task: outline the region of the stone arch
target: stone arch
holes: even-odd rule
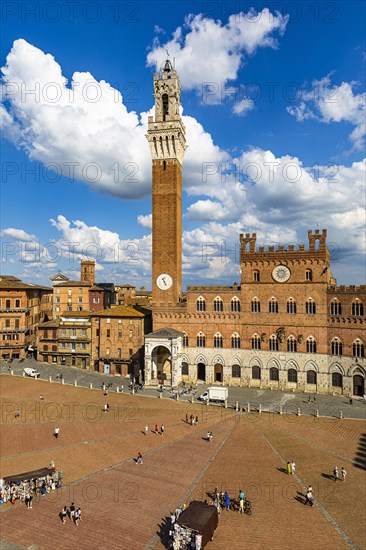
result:
[[[190,363],[190,359],[189,359],[188,355],[184,354],[182,354],[182,362],[185,362]]]
[[[251,367],[255,366],[259,366],[261,369],[263,366],[261,359],[258,357],[253,357],[250,361],[249,366]]]
[[[204,355],[200,354],[196,357],[196,358],[194,362],[196,364],[201,363],[203,363],[207,366],[208,363],[206,357]]]
[[[310,361],[307,362],[304,367],[304,371],[306,372],[310,370],[314,370],[315,372],[319,373],[319,368],[315,362],[310,360]]]
[[[275,358],[271,358],[268,362],[267,364],[267,368],[270,369],[272,367],[274,367],[280,370],[281,368],[280,362],[276,359]]]
[[[219,364],[223,366],[225,366],[225,362],[221,355],[216,355],[213,359],[212,364]]]
[[[344,368],[337,362],[330,364],[329,371],[328,369],[329,374],[338,373],[344,376],[345,374]]]
[[[171,351],[165,344],[158,343],[153,346],[151,352],[152,374],[152,378],[156,378],[159,380],[170,382],[172,374],[171,371]]]
[[[357,364],[353,364],[348,370],[348,374],[349,376],[353,376],[358,374],[362,376],[366,377],[366,369],[363,367]]]
[[[231,360],[231,365],[235,364],[239,364],[237,365],[243,366],[241,358],[238,356],[233,356]]]
[[[287,361],[285,365],[285,369],[288,370],[292,368],[299,372],[300,371],[298,363],[293,359],[291,359]]]

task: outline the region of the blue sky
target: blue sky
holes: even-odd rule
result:
[[[237,249],[240,232],[256,231],[259,244],[306,243],[307,229],[327,227],[332,257],[332,271],[340,284],[363,284],[365,268],[365,35],[364,31],[365,5],[361,2],[306,2],[286,3],[190,2],[146,2],[77,2],[73,9],[61,2],[22,2],[3,5],[1,63],[3,68],[1,225],[3,273],[13,274],[31,282],[49,284],[49,277],[59,270],[76,277],[80,258],[90,255],[98,260],[97,280],[151,286],[151,162],[145,137],[147,114],[153,108],[153,72],[169,51],[181,78],[183,115],[189,145],[183,166],[183,224],[184,284],[230,284],[239,278]]]

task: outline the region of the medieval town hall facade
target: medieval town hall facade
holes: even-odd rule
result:
[[[149,117],[147,137],[152,157],[153,280],[152,287],[154,332],[145,337],[145,383],[152,385],[163,382],[176,386],[182,381],[255,387],[362,396],[365,392],[366,363],[365,354],[366,335],[365,328],[366,286],[338,286],[331,273],[330,256],[326,241],[326,230],[308,231],[308,245],[257,247],[256,234],[240,235],[240,283],[232,286],[190,286],[184,298],[182,292],[182,164],[186,146],[184,125],[179,113],[180,99],[180,83],[177,73],[168,60],[160,74],[154,74],[155,117]]]

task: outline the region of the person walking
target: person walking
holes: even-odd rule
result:
[[[244,499],[245,498],[239,500],[239,513],[245,514],[244,513]]]
[[[160,432],[160,433],[163,437],[165,429],[164,425],[161,425]]]
[[[54,434],[53,434],[56,440],[57,439],[58,439],[59,434],[60,430],[60,428],[59,427],[55,427],[54,432]]]
[[[70,520],[72,521],[74,520],[75,512],[75,507],[74,502],[72,502],[69,509],[70,516]]]
[[[344,467],[342,466],[341,471],[342,479],[345,483],[347,473]]]
[[[77,510],[78,514],[78,518],[80,522],[81,520],[81,509],[79,506]]]
[[[148,429],[149,429],[147,424],[146,424],[144,433],[146,437],[148,434]]]
[[[226,493],[225,491],[225,504],[226,510],[229,510],[230,508],[230,498],[227,491]]]
[[[288,475],[291,475],[292,471],[291,473],[291,462],[289,461],[288,460],[286,468],[287,470]]]
[[[296,465],[294,461],[291,461],[291,474],[294,475],[295,473]]]
[[[157,423],[155,426],[155,434],[159,434],[159,429]]]
[[[67,508],[65,505],[61,511],[61,515],[62,523],[65,524],[66,522],[67,512]]]
[[[310,487],[307,492],[306,494],[306,498],[304,503],[305,505],[309,504],[312,508],[313,504],[313,494],[311,490],[310,489],[309,491]]]
[[[138,452],[137,456],[136,465],[139,464],[143,464],[142,460],[142,456],[141,452]]]
[[[334,481],[337,482],[339,479],[339,474],[337,466],[335,466],[333,470]]]
[[[123,393],[124,389],[123,383],[121,386],[121,393]]]
[[[79,511],[77,510],[75,510],[74,515],[74,522],[77,527],[79,523]]]

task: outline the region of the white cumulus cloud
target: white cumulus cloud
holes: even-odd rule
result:
[[[349,136],[356,150],[362,150],[364,146],[364,141],[366,130],[366,93],[361,93],[357,94],[354,90],[357,84],[354,82],[343,82],[338,86],[332,83],[329,75],[321,79],[312,82],[311,88],[300,91],[298,101],[295,105],[287,107],[287,111],[299,121],[303,121],[309,119],[314,119],[324,123],[341,122],[346,122],[355,127]]]
[[[247,13],[242,12],[230,15],[226,24],[200,14],[187,16],[184,25],[176,29],[173,34],[172,39],[161,45],[156,37],[152,50],[147,55],[147,64],[159,69],[166,58],[166,50],[168,50],[171,58],[175,58],[179,67],[179,72],[183,89],[201,89],[205,83],[212,83],[221,84],[237,78],[238,72],[248,55],[252,54],[260,47],[277,48],[276,34],[281,36],[285,31],[289,16],[278,13],[272,14],[268,8],[264,8],[260,13],[251,8]]]
[[[97,81],[89,72],[74,72],[70,84],[62,74],[62,69],[53,56],[44,52],[22,39],[15,41],[2,69],[3,75],[2,93],[5,104],[1,106],[4,135],[28,154],[29,158],[43,163],[47,168],[74,180],[83,181],[95,190],[126,198],[138,198],[148,195],[151,189],[151,156],[145,135],[147,131],[147,117],[153,111],[140,113],[128,110],[119,91],[104,81]],[[183,116],[189,142],[196,151],[188,150],[184,166],[188,180],[201,178],[202,162],[212,159],[217,162],[225,155],[213,142],[212,138],[194,118]]]

